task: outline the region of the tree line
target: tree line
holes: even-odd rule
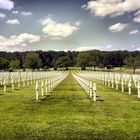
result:
[[[96,71],[96,67],[105,68],[109,69],[115,67],[122,67],[126,65],[127,66],[133,68],[134,73],[135,71],[140,65],[140,52],[138,51],[131,52],[127,51],[106,51],[92,50],[90,51],[79,52],[73,51],[67,51],[69,52],[60,51],[56,52],[56,51],[38,51],[18,52],[12,52],[14,53],[8,52],[0,52],[0,70],[7,70],[24,69],[22,70],[28,69],[28,68],[33,70],[37,69],[39,70],[40,68],[46,70],[50,68],[55,68],[53,69],[62,68],[68,69],[66,68],[70,67],[80,67],[84,70],[87,67],[93,67]]]

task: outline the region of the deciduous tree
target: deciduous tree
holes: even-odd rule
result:
[[[9,61],[7,59],[0,57],[0,70],[4,70],[9,69]]]
[[[127,66],[133,69],[133,73],[135,74],[136,69],[140,67],[140,57],[139,56],[133,57],[132,56],[130,57],[125,59],[124,62]]]
[[[20,64],[19,60],[12,60],[9,65],[10,67],[10,69],[15,70],[20,68]]]
[[[29,68],[33,70],[38,69],[42,67],[42,63],[41,59],[40,59],[38,54],[34,52],[30,52],[26,55],[25,60],[25,68]]]

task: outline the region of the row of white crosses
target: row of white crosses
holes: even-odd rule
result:
[[[76,74],[73,73],[73,74],[74,77],[84,90],[89,94],[91,99],[95,102],[96,100],[96,83],[94,83],[90,80],[88,80],[84,77],[79,76],[78,73],[74,73]]]
[[[59,84],[67,77],[68,73],[61,73],[60,75],[54,76],[50,78],[45,80],[46,79],[41,80],[41,84],[40,85],[38,80],[36,80],[36,92],[35,97],[38,102],[39,99],[39,86],[41,90],[41,94],[42,98],[45,94],[47,95],[48,94],[55,89],[55,87]]]
[[[136,89],[137,87],[138,91],[138,98],[140,98],[140,75],[124,74],[107,72],[80,72],[79,74],[82,76],[84,76],[89,79],[93,79],[105,85],[106,86],[113,88],[116,88],[116,90],[119,90],[119,85],[121,88],[121,92],[125,92],[125,85],[127,85],[128,89],[128,94],[131,94],[132,90],[131,91],[132,87],[132,85],[133,83]]]
[[[12,73],[8,72],[1,72],[0,75],[1,82],[0,82],[2,87],[3,85],[4,87],[4,94],[6,94],[6,88],[8,85],[11,86],[11,90],[13,93],[16,83],[19,90],[21,87],[21,83],[23,88],[27,85],[28,86],[32,85],[36,83],[36,80],[40,81],[41,79],[48,78],[53,76],[57,76],[61,73],[60,72],[52,71],[50,72],[10,72]]]

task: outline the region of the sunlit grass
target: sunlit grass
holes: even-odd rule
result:
[[[35,86],[27,87],[20,90],[15,89],[13,93],[11,91],[11,87],[8,88],[8,92],[4,95],[0,95],[0,139],[5,140],[17,140],[21,139],[28,140],[45,140],[53,139],[51,140],[74,139],[94,139],[119,140],[140,139],[140,101],[133,95],[129,95],[104,86],[97,83],[97,102],[94,103],[89,97],[88,93],[85,93],[78,83],[74,80],[71,74],[53,91],[53,92],[46,96],[41,98],[41,100],[36,102],[35,99]],[[2,86],[0,91],[2,94]]]

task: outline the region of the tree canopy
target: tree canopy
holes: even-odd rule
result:
[[[38,54],[34,52],[30,52],[26,55],[25,60],[25,68],[29,68],[33,70],[38,69],[42,67],[42,63],[41,59],[40,59]]]
[[[12,60],[9,65],[10,67],[10,69],[15,70],[15,69],[19,69],[20,67],[20,61],[18,60]]]
[[[126,58],[124,61],[125,64],[129,67],[133,69],[133,73],[135,74],[136,69],[140,67],[140,57],[139,56],[133,57],[135,56],[131,57],[133,56]]]
[[[4,70],[9,69],[9,61],[5,58],[0,57],[0,70]]]
[[[133,52],[125,51],[106,51],[92,50],[90,51],[79,52],[73,51],[67,51],[69,52],[60,51],[56,52],[56,51],[41,51],[17,52],[12,52],[14,53],[6,52],[0,52],[0,70],[5,70],[10,68],[10,65],[11,61],[15,61],[18,60],[20,69],[27,68],[33,69],[33,70],[41,68],[46,69],[54,67],[73,67],[78,66],[82,68],[89,67],[94,67],[94,70],[96,70],[96,67],[121,67],[125,65],[126,65],[132,68],[134,66],[129,66],[129,62],[128,64],[126,61],[130,62],[131,58],[130,60],[126,60],[131,57],[135,58],[138,57],[137,60],[139,63],[140,52],[138,51]],[[138,67],[138,63],[136,67],[135,65],[136,69]]]

